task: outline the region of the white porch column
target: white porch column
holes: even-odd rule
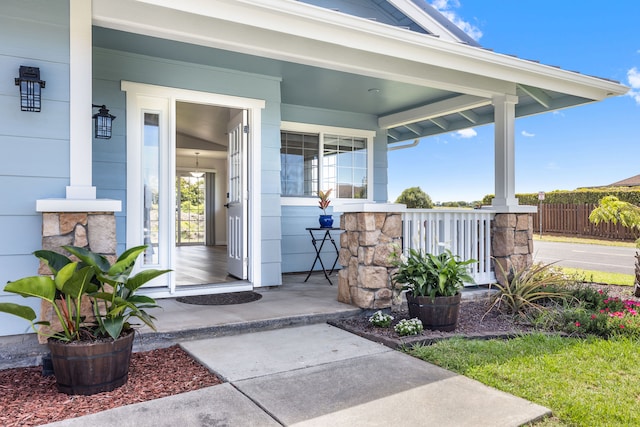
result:
[[[91,1],[81,0],[70,0],[70,85],[70,109],[70,185],[66,187],[66,199],[96,199],[96,189],[92,184],[92,84],[92,10]]]
[[[515,106],[518,101],[518,97],[513,95],[502,95],[493,97],[492,102],[494,106],[495,136],[495,196],[492,203],[494,209],[509,211],[509,207],[518,206],[518,200],[515,196],[515,140],[514,136],[515,118]]]
[[[92,184],[92,38],[92,2],[85,0],[69,0],[69,47],[70,51],[69,66],[69,113],[70,133],[69,137],[70,159],[70,185],[66,187],[66,199],[42,199],[36,201],[36,211],[41,212],[116,212],[121,211],[121,200],[96,199],[96,189]]]

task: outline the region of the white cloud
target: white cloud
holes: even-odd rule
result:
[[[483,34],[481,30],[469,22],[462,19],[454,10],[460,7],[460,2],[457,0],[432,0],[431,5],[438,11],[473,39],[477,41],[481,38]]]
[[[533,137],[536,135],[534,134],[526,131],[522,131],[521,134],[525,137]]]
[[[455,133],[455,136],[466,139],[471,138],[477,136],[477,132],[473,129],[472,128],[468,128],[466,129],[460,130]]]
[[[627,76],[629,84],[631,88],[627,95],[632,97],[639,106],[640,104],[640,73],[636,67],[634,67],[627,71]]]
[[[560,168],[558,164],[552,161],[546,164],[545,169],[550,170],[560,170]]]
[[[566,116],[565,115],[564,112],[558,110],[554,110],[552,114],[555,116],[562,117]]]

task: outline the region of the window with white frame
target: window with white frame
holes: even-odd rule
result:
[[[370,131],[362,131],[296,124],[283,125],[281,135],[281,196],[286,197],[303,197],[316,196],[319,190],[333,189],[332,198],[339,199],[366,199],[370,197],[369,191],[370,149],[374,133]]]

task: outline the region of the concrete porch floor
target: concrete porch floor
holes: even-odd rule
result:
[[[307,274],[284,274],[282,286],[253,289],[263,296],[260,300],[244,304],[222,305],[197,305],[178,302],[175,298],[161,299],[156,301],[162,308],[149,311],[157,318],[155,324],[158,331],[154,332],[146,328],[141,330],[138,345],[142,348],[161,346],[163,341],[169,343],[185,340],[228,335],[324,322],[328,320],[356,315],[362,311],[358,308],[337,301],[337,285],[330,285],[321,272],[314,272],[307,282],[303,282]],[[333,282],[337,284],[337,274],[331,276]]]

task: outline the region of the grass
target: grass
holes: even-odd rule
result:
[[[569,275],[575,275],[579,277],[583,277],[585,282],[598,283],[604,283],[614,285],[633,286],[635,278],[633,275],[618,273],[606,272],[591,270],[587,270],[565,267],[558,267],[565,273]]]
[[[615,241],[572,237],[545,235],[541,236],[534,231],[533,239],[537,241],[559,242],[566,243],[590,244],[607,246],[611,246],[628,247],[635,248],[636,244],[632,242]]]
[[[540,426],[562,425],[591,426],[640,425],[640,412],[637,407],[640,396],[640,353],[637,349],[640,342],[627,338],[605,340],[596,338],[572,339],[540,334],[532,334],[509,340],[466,340],[461,338],[442,341],[430,346],[417,346],[408,352],[414,356],[479,381],[485,384],[550,408],[556,417],[535,425]]]

